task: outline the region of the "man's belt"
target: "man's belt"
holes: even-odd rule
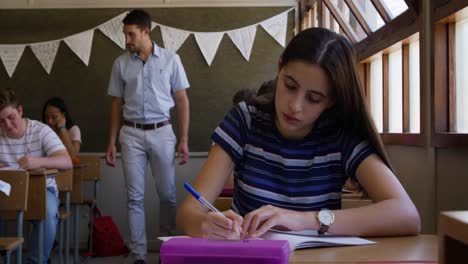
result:
[[[166,125],[170,124],[170,121],[168,120],[156,123],[150,123],[146,124],[138,123],[126,120],[124,120],[123,123],[124,125],[132,127],[137,128],[144,130],[150,130],[162,127]]]

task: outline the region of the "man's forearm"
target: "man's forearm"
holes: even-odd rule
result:
[[[176,104],[177,112],[177,116],[179,131],[179,142],[188,142],[189,117],[189,102],[187,96],[182,96],[177,100]]]
[[[119,99],[113,99],[111,103],[110,113],[109,124],[109,144],[115,144],[118,131],[121,125],[122,111],[122,105]]]

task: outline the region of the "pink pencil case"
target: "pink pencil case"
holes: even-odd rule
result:
[[[160,253],[161,264],[255,264],[287,264],[290,252],[289,242],[285,240],[212,240],[201,238],[173,238],[161,244]]]

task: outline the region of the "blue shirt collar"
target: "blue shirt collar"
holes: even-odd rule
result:
[[[161,48],[153,41],[152,40],[153,46],[153,55],[157,57],[160,57],[161,52]],[[133,56],[131,57],[135,58],[139,58],[139,56],[137,52],[134,52],[130,54]]]

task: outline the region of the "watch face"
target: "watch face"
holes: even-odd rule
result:
[[[334,220],[334,215],[332,211],[327,209],[325,210],[323,210],[319,211],[318,216],[319,221],[323,224],[328,226],[332,224]]]

